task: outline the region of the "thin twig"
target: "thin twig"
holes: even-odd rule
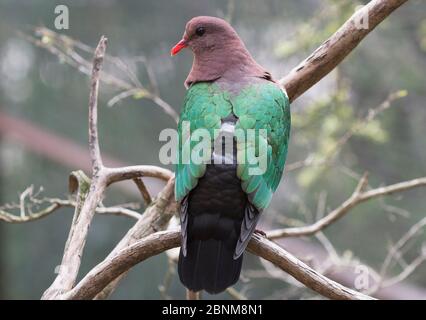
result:
[[[77,206],[77,202],[74,200],[69,200],[54,198],[45,198],[41,199],[30,199],[30,205],[35,205],[39,206],[41,205],[48,204],[50,205],[36,212],[31,212],[29,215],[20,213],[20,216],[13,214],[2,209],[0,209],[0,221],[11,223],[23,223],[35,221],[45,217],[53,213],[61,208],[67,207],[74,208]],[[99,205],[96,209],[96,213],[101,214],[110,215],[125,216],[137,220],[142,216],[138,212],[122,206],[104,207],[99,207]]]
[[[143,95],[148,94],[143,89],[137,88],[133,88],[128,90],[123,91],[116,95],[107,102],[108,107],[112,107],[116,104],[122,100],[135,95],[136,94],[140,95],[143,94]]]
[[[105,261],[116,255],[121,250],[141,239],[167,227],[171,218],[177,213],[177,204],[174,200],[174,178],[172,177],[151,205],[145,212],[142,217],[127,233],[106,258]],[[110,296],[117,286],[120,280],[125,277],[126,273],[123,273],[113,281],[98,294],[96,295],[95,299],[104,299]]]
[[[422,263],[426,261],[426,255],[424,254],[420,254],[419,256],[414,259],[412,263],[405,267],[401,273],[396,276],[391,278],[392,279],[388,279],[382,283],[381,287],[387,287],[392,286],[404,280],[416,270]]]
[[[400,252],[407,244],[411,240],[426,226],[426,217],[425,217],[411,227],[389,250],[381,267],[379,274],[379,278],[376,284],[370,291],[372,293],[376,292],[384,287],[391,286],[403,280],[411,274],[420,264],[424,262],[426,258],[426,254],[422,251],[420,255],[410,264],[404,267],[402,272],[396,276],[390,279],[386,279],[387,273],[390,267],[393,260],[398,258]]]
[[[148,206],[152,203],[152,199],[147,189],[145,184],[141,178],[135,178],[133,180],[142,196],[144,200],[146,206]]]
[[[165,181],[168,181],[175,176],[170,170],[163,168],[155,166],[145,165],[141,165],[137,166],[132,166],[116,168],[105,168],[108,184],[126,180],[144,177],[153,177],[158,178]]]
[[[132,59],[130,59],[134,62],[141,62],[144,66],[146,70],[148,77],[150,85],[150,87],[156,96],[160,96],[160,92],[157,79],[152,68],[150,64],[145,56],[139,56]]]
[[[310,166],[322,166],[331,164],[339,153],[352,137],[363,129],[381,113],[391,107],[392,102],[407,95],[405,90],[399,90],[389,94],[385,100],[381,104],[374,108],[369,110],[366,116],[358,121],[349,129],[333,144],[328,149],[327,154],[317,159],[314,154],[310,153],[304,160],[300,160],[289,164],[285,167],[286,172],[290,172],[302,168]]]
[[[97,112],[98,98],[99,86],[100,72],[101,68],[104,58],[106,49],[107,41],[106,37],[102,37],[95,51],[92,71],[91,82],[91,87],[89,99],[89,147],[92,163],[92,169],[95,176],[103,165],[100,151],[98,134],[97,125]]]
[[[323,218],[317,221],[313,225],[306,226],[273,230],[266,233],[269,239],[274,239],[293,236],[307,236],[312,235],[321,230],[327,227],[346,214],[357,205],[366,201],[372,199],[382,196],[404,191],[419,187],[426,186],[426,177],[411,180],[402,182],[384,187],[381,187],[367,191],[364,190],[368,181],[366,174],[359,182],[357,187],[351,197]]]
[[[33,190],[33,186],[31,186],[29,187],[21,193],[20,198],[20,209],[21,219],[24,218],[25,218],[25,200],[28,195],[32,194]]]
[[[144,58],[140,58],[134,61],[142,61],[147,71],[151,90],[144,87],[136,75],[130,68],[121,58],[105,55],[105,60],[110,62],[126,75],[130,82],[122,79],[110,73],[103,72],[100,80],[121,90],[122,91],[110,100],[108,104],[110,106],[114,105],[122,99],[132,96],[149,99],[162,109],[168,115],[176,122],[178,121],[178,115],[171,105],[165,101],[160,97],[157,82],[149,65]],[[51,30],[44,27],[39,27],[34,29],[35,37],[19,32],[20,36],[37,46],[47,50],[52,54],[58,56],[61,60],[87,75],[91,75],[90,68],[90,62],[80,55],[73,47],[77,48],[87,53],[93,53],[93,48],[79,41],[67,36],[59,34]]]

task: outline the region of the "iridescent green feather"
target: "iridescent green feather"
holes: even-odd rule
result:
[[[213,141],[214,137],[214,129],[220,129],[221,123],[221,119],[229,115],[232,111],[232,107],[229,101],[229,94],[221,90],[217,85],[209,83],[198,83],[191,86],[186,95],[178,126],[179,140],[179,146],[177,154],[178,158],[176,170],[175,196],[178,201],[182,200],[197,184],[198,178],[202,177],[205,173],[206,165],[193,162],[191,156],[187,157],[187,163],[184,163],[183,153],[187,150],[190,155],[194,147],[198,142],[196,141],[188,141],[189,137],[184,135],[183,124],[185,121],[189,122],[190,132],[192,133],[199,129],[207,129]],[[186,143],[190,146],[186,150],[183,147]]]
[[[232,99],[233,111],[239,119],[236,125],[236,129],[241,128],[245,131],[249,129],[267,129],[267,135],[266,140],[257,134],[255,148],[257,152],[260,144],[267,142],[267,170],[261,175],[251,175],[249,169],[256,166],[248,163],[247,154],[243,153],[253,146],[247,143],[247,135],[241,139],[237,136],[238,151],[237,156],[238,162],[237,175],[242,181],[243,190],[247,192],[252,203],[259,209],[263,209],[267,207],[271,201],[272,195],[277,188],[282,175],[287,154],[290,129],[291,122],[290,117],[290,108],[289,101],[285,93],[274,84],[265,82],[260,84],[253,84],[244,89],[236,96]],[[247,158],[243,161],[244,156]]]
[[[242,180],[242,188],[248,195],[251,202],[261,211],[269,205],[273,193],[277,188],[281,178],[287,154],[290,125],[290,108],[288,98],[280,88],[271,82],[264,82],[248,85],[237,94],[226,92],[213,83],[199,83],[192,85],[187,92],[177,131],[182,136],[183,121],[189,121],[191,132],[203,127],[209,131],[214,140],[213,130],[220,128],[222,119],[228,116],[232,112],[239,118],[236,127],[237,153],[237,176]],[[176,167],[176,177],[175,192],[177,200],[181,200],[196,186],[198,179],[203,176],[206,168],[205,164],[182,163],[182,147],[186,142],[191,151],[196,142],[188,141],[179,141],[178,156],[178,163]],[[248,163],[248,154],[258,154],[262,147],[267,150],[267,169],[262,175],[253,175],[249,172],[257,165]],[[247,129],[256,129],[255,142],[247,140]],[[258,129],[265,129],[267,133],[262,135]]]

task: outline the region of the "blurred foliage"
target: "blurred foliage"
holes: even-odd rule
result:
[[[296,29],[293,31],[292,38],[285,41],[282,41],[276,45],[275,52],[276,55],[281,58],[287,58],[292,55],[310,51],[317,46],[338,29],[353,13],[357,7],[362,4],[358,1],[343,0],[329,0],[321,2],[321,8],[316,11],[312,19],[310,19],[305,22],[300,22]]]

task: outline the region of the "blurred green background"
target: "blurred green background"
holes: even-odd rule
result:
[[[353,13],[356,6],[368,1],[329,0],[201,1],[124,1],[112,0],[44,1],[0,0],[0,120],[0,158],[1,162],[0,203],[17,202],[19,195],[28,185],[43,186],[43,196],[66,198],[68,173],[78,168],[71,158],[63,159],[60,148],[49,154],[49,137],[61,137],[64,149],[70,141],[80,145],[84,153],[78,159],[84,159],[87,140],[88,77],[46,50],[31,43],[18,32],[33,36],[33,27],[42,26],[54,30],[55,6],[63,3],[69,7],[70,28],[59,32],[94,47],[103,33],[109,38],[108,53],[124,60],[144,56],[153,70],[163,99],[179,111],[185,93],[183,82],[191,67],[192,57],[188,51],[172,58],[168,51],[181,37],[186,21],[196,15],[213,15],[229,19],[257,61],[268,69],[278,80],[329,36]],[[344,201],[356,186],[358,177],[368,170],[372,188],[426,175],[426,1],[410,0],[368,36],[339,67],[292,105],[293,124],[288,163],[293,165],[286,173],[270,208],[266,211],[262,222],[265,228],[279,227],[297,219],[308,223],[316,220],[318,201],[322,199],[326,209],[332,209]],[[55,267],[59,264],[72,217],[72,209],[62,209],[44,219],[26,224],[8,224],[0,222],[0,299],[38,299],[53,280]],[[389,248],[415,223],[425,216],[426,198],[422,188],[360,205],[324,232],[344,259],[360,260],[379,270]],[[175,127],[175,123],[152,102],[137,96],[126,98],[110,109],[106,103],[119,91],[113,86],[102,83],[100,93],[99,128],[103,153],[128,164],[159,164],[158,151],[162,144],[157,140],[161,129]],[[236,286],[249,298],[316,298],[312,292],[275,279],[271,275],[254,277],[264,267],[257,258],[246,255],[242,281]],[[149,299],[162,298],[158,286],[162,283],[168,267],[166,255],[162,254],[135,267],[111,298]],[[93,220],[84,254],[80,276],[105,257],[133,223],[129,218],[100,216]],[[112,187],[104,204],[141,201],[137,194]],[[424,263],[403,282],[425,293],[426,268]],[[407,264],[418,256],[426,237],[422,234],[412,241],[404,254]],[[173,298],[184,298],[184,291],[175,274],[167,294]],[[369,109],[374,109],[388,99],[391,106],[369,121],[364,121]],[[131,67],[145,86],[148,82],[146,71],[142,64],[132,63]],[[340,147],[339,141],[348,131],[354,136]],[[395,264],[388,275],[398,274],[402,267]],[[302,239],[301,243],[317,243],[314,239]],[[298,168],[297,162],[306,159],[305,165]],[[10,124],[12,120],[21,120],[20,125]],[[34,135],[35,128],[46,135]],[[219,297],[231,298],[226,292]]]

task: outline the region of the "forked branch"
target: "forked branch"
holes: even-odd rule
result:
[[[414,179],[409,181],[406,181],[395,184],[366,191],[365,189],[367,185],[367,175],[364,175],[359,182],[358,186],[350,197],[338,207],[332,211],[327,215],[313,224],[307,226],[279,229],[270,231],[266,233],[269,239],[275,239],[285,237],[289,237],[310,236],[326,228],[346,214],[357,205],[372,199],[391,194],[408,190],[419,187],[426,186],[426,177]]]
[[[123,249],[109,259],[104,261],[92,269],[80,282],[77,286],[64,296],[65,299],[92,299],[106,286],[121,274],[125,272],[138,263],[167,250],[180,246],[181,236],[179,231],[162,231],[150,235]],[[271,262],[308,287],[322,295],[331,299],[354,300],[365,300],[373,298],[345,287],[325,277],[314,270],[274,243],[256,234],[254,234],[248,246],[250,252]]]

